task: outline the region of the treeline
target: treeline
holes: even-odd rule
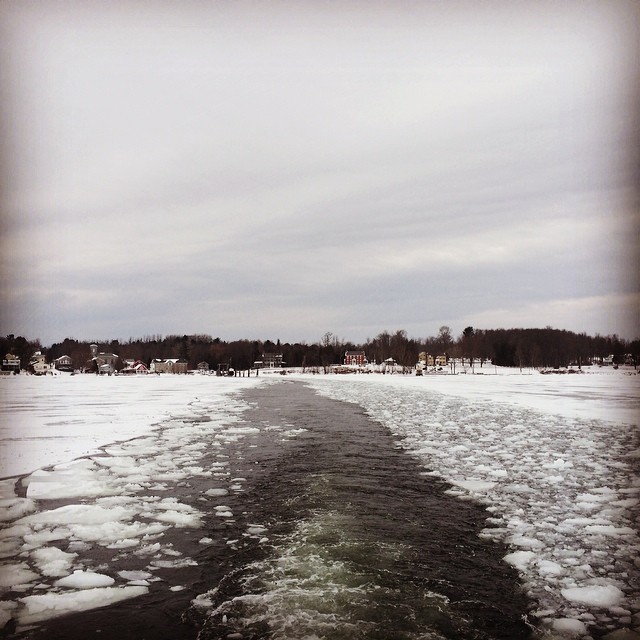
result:
[[[461,359],[481,365],[490,362],[500,366],[548,368],[585,365],[613,355],[615,363],[623,363],[630,354],[635,364],[640,360],[640,340],[629,341],[615,336],[593,336],[549,328],[539,329],[495,329],[485,330],[468,327],[457,337],[453,336],[449,327],[443,325],[436,336],[425,338],[411,338],[403,329],[392,333],[385,331],[361,344],[346,341],[327,331],[316,343],[249,340],[226,341],[206,335],[151,335],[140,339],[96,341],[100,351],[118,354],[121,367],[125,359],[140,360],[147,365],[153,359],[177,358],[187,361],[190,369],[195,369],[200,362],[207,362],[213,370],[220,364],[228,364],[236,369],[248,369],[266,353],[281,353],[286,367],[322,367],[342,363],[346,350],[363,350],[369,362],[380,363],[391,357],[402,366],[413,367],[421,352]],[[0,355],[11,353],[19,357],[24,369],[35,351],[41,351],[50,362],[63,355],[71,357],[75,368],[84,368],[90,359],[90,342],[68,338],[45,349],[38,340],[32,341],[10,335],[0,339]]]
[[[543,329],[515,329],[481,330],[475,331],[471,328],[467,328],[458,342],[458,354],[463,357],[490,360],[498,366],[517,367],[553,368],[584,365],[602,361],[609,356],[613,356],[613,363],[622,364],[630,354],[636,363],[640,360],[640,340],[627,341],[616,336],[589,336],[584,333],[578,334],[570,331],[547,328]]]

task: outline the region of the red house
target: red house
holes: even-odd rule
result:
[[[123,375],[145,375],[149,373],[149,371],[145,364],[139,360],[129,363],[126,367],[122,369],[120,373]]]
[[[366,356],[364,351],[346,351],[344,359],[344,365],[350,365],[363,366],[367,364]]]

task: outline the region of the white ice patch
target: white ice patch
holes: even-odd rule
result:
[[[553,621],[552,625],[552,629],[562,637],[565,638],[578,638],[587,635],[587,628],[584,622],[576,619],[562,618],[558,618]]]
[[[118,576],[128,581],[138,581],[147,580],[151,581],[155,579],[152,573],[146,571],[124,570],[118,572]]]
[[[12,618],[14,613],[18,606],[16,602],[0,601],[0,629],[3,629]]]
[[[71,574],[54,582],[54,586],[75,589],[91,589],[105,587],[109,587],[113,585],[115,581],[113,577],[87,570],[76,570]]]
[[[504,557],[505,561],[515,567],[522,572],[526,571],[529,564],[536,556],[535,552],[529,551],[517,551],[512,553],[511,553]]]
[[[27,487],[27,497],[34,499],[59,499],[74,498],[82,496],[92,496],[117,495],[122,490],[111,482],[107,471],[100,471],[92,461],[83,459],[66,464],[56,466],[52,471],[38,470],[33,472],[24,482]]]
[[[487,492],[491,490],[496,486],[495,482],[486,481],[478,480],[461,480],[457,481],[451,481],[452,485],[460,487],[471,493],[483,493]]]
[[[15,498],[3,499],[0,500],[0,522],[9,522],[35,511],[36,507],[34,500],[30,499],[13,497]]]
[[[71,525],[75,524],[88,525],[100,525],[118,521],[131,519],[137,512],[133,509],[116,506],[117,507],[107,508],[95,505],[68,505],[49,510],[27,516],[17,521],[17,524],[58,524]]]
[[[38,574],[31,570],[27,563],[23,562],[0,565],[0,587],[9,588],[24,584],[29,583],[39,578]]]
[[[606,608],[617,606],[623,601],[624,594],[619,588],[613,585],[601,586],[596,585],[594,586],[567,588],[561,590],[563,597],[570,601],[595,607]]]
[[[262,378],[218,378],[213,385],[210,376],[138,376],[134,379],[124,376],[94,376],[90,375],[43,377],[20,375],[3,381],[3,395],[2,420],[0,426],[0,467],[7,477],[27,474],[37,469],[98,453],[101,446],[110,445],[116,456],[118,447],[114,442],[130,441],[134,438],[142,439],[137,451],[129,450],[126,455],[136,453],[147,456],[148,450],[157,453],[157,441],[149,445],[143,438],[155,430],[156,425],[167,421],[178,407],[191,406],[190,418],[196,410],[203,413],[220,408],[225,411],[231,393],[241,389],[263,385]],[[235,413],[233,406],[228,413]]]
[[[202,524],[202,512],[172,497],[162,497],[151,493],[169,491],[174,483],[221,474],[216,484],[205,494],[209,497],[228,495],[231,488],[241,489],[242,478],[229,479],[227,459],[211,465],[201,462],[210,452],[216,437],[224,443],[253,436],[260,429],[241,427],[237,416],[247,406],[227,394],[241,387],[258,385],[256,380],[237,381],[185,378],[151,378],[145,381],[120,379],[115,386],[126,391],[146,389],[144,398],[134,395],[115,396],[107,389],[115,380],[97,380],[87,375],[57,380],[56,395],[67,385],[83,397],[66,396],[66,405],[51,391],[39,408],[38,395],[49,381],[40,379],[28,404],[36,413],[77,412],[77,427],[61,414],[52,440],[50,427],[43,435],[48,457],[52,451],[48,445],[63,442],[65,455],[73,458],[73,443],[78,444],[77,455],[91,454],[87,457],[70,460],[46,458],[55,465],[31,472],[22,479],[28,498],[19,498],[15,493],[15,480],[0,482],[0,544],[0,587],[21,592],[24,597],[0,605],[0,622],[5,623],[12,617],[22,626],[72,612],[94,608],[146,593],[148,584],[159,581],[150,571],[195,566],[196,562],[162,541],[163,534],[173,528],[199,528]],[[113,560],[134,556],[149,562],[148,571],[114,572],[129,585],[117,586],[106,564],[100,564],[100,571],[81,568],[86,564],[77,554],[90,554],[93,545],[118,551]],[[168,407],[191,405],[189,394],[200,394],[197,412],[210,420],[192,420],[195,409],[190,408],[182,420],[168,418]],[[107,397],[109,425],[91,419],[92,401],[103,403]],[[37,442],[30,441],[29,464],[37,464]],[[98,452],[97,445],[126,433],[123,442],[110,444]],[[48,500],[75,501],[70,504],[47,509]],[[135,424],[141,405],[151,408],[139,424]],[[100,390],[93,399],[84,384]],[[30,419],[36,415],[30,411],[22,416]],[[118,432],[118,424],[128,427]],[[225,508],[224,517],[233,515]],[[89,440],[94,444],[84,450]],[[20,562],[12,560],[20,554]]]
[[[17,610],[17,621],[22,626],[29,625],[73,612],[83,611],[105,606],[127,599],[137,597],[148,593],[148,588],[143,586],[126,586],[122,587],[104,587],[72,592],[50,593],[39,595],[32,595],[19,599],[24,608]]]
[[[229,495],[229,491],[227,489],[221,488],[213,488],[215,489],[210,489],[205,492],[205,495],[212,497],[220,497]]]
[[[77,554],[65,552],[55,547],[46,547],[37,549],[32,553],[32,557],[38,569],[43,576],[56,577],[68,575],[70,571]]]

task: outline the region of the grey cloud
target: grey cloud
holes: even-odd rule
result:
[[[497,2],[483,4],[482,29],[469,7],[392,3],[352,5],[338,13],[322,3],[277,3],[267,13],[255,4],[194,3],[181,9],[145,5],[139,12],[87,2],[73,15],[62,17],[45,5],[27,3],[8,12],[10,68],[11,118],[2,120],[13,155],[3,167],[4,259],[8,262],[2,290],[13,311],[2,322],[4,332],[22,331],[20,321],[45,340],[61,338],[60,333],[127,336],[143,333],[204,331],[234,337],[280,330],[284,339],[315,339],[327,329],[356,340],[392,328],[437,330],[437,318],[454,323],[502,309],[595,297],[637,291],[637,280],[630,275],[637,254],[624,195],[635,188],[629,167],[638,124],[629,104],[634,69],[632,5],[610,8],[552,3],[547,11]],[[53,315],[32,314],[43,307],[56,309]],[[544,311],[530,322],[545,322]]]

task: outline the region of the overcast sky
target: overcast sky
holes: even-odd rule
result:
[[[386,330],[405,329],[413,338],[436,335],[441,325],[449,325],[455,337],[465,328],[551,327],[634,338],[640,335],[640,299],[638,275],[639,11],[633,2],[314,2],[95,2],[5,0],[0,6],[2,273],[1,332],[40,338],[44,345],[70,337],[93,340],[205,332],[215,337],[317,342],[326,331],[356,343]]]

